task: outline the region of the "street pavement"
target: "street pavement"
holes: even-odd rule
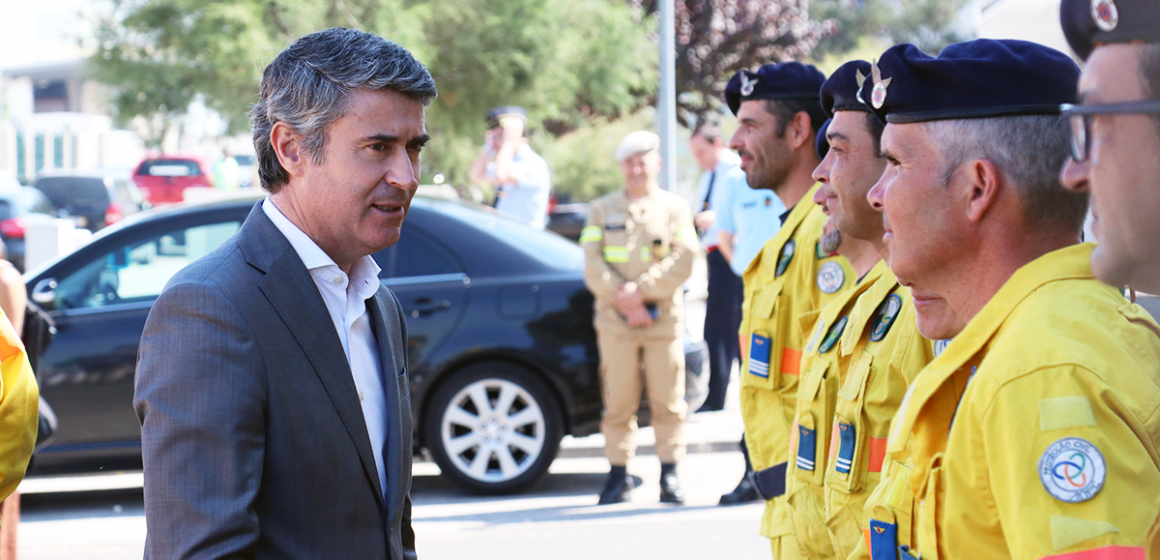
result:
[[[692,415],[687,428],[691,450],[680,469],[688,503],[683,506],[659,505],[659,463],[654,454],[652,429],[644,428],[638,434],[639,453],[629,470],[645,481],[629,503],[607,506],[594,505],[607,473],[601,435],[566,439],[548,475],[524,493],[512,496],[477,496],[466,494],[442,478],[435,463],[421,460],[415,464],[412,497],[418,553],[422,558],[573,559],[703,558],[718,555],[738,560],[769,558],[769,541],[757,534],[762,504],[717,507],[718,496],[732,489],[744,470],[737,444],[742,430],[734,387],[726,411]],[[146,534],[140,471],[77,476],[33,477],[22,483],[22,515],[18,540],[20,560],[116,560],[140,558]]]

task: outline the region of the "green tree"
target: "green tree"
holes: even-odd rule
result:
[[[867,39],[875,40],[890,45],[901,43],[910,43],[935,56],[945,46],[965,39],[952,26],[953,21],[965,4],[967,0],[815,0],[810,5],[811,19],[831,21],[834,25],[833,31],[824,39],[817,44],[813,53],[815,57],[840,56],[854,51]]]
[[[454,183],[465,179],[468,166],[483,140],[485,110],[497,105],[521,104],[529,110],[531,126],[555,136],[570,131],[591,119],[611,118],[640,109],[655,87],[655,46],[648,41],[649,25],[638,20],[632,7],[604,0],[256,0],[116,0],[113,15],[96,23],[97,50],[90,61],[96,78],[111,87],[113,115],[122,125],[139,118],[148,128],[146,141],[157,146],[170,126],[198,99],[223,116],[230,134],[247,130],[246,113],[254,102],[262,68],[297,37],[331,26],[346,26],[378,33],[407,47],[429,66],[441,93],[428,112],[428,128],[434,139],[424,161],[428,173],[441,173]]]

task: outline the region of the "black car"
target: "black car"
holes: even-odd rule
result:
[[[18,185],[11,188],[0,189],[0,236],[7,249],[7,258],[20,272],[25,270],[25,239],[28,220],[40,216],[50,218],[54,216],[55,210],[50,201],[37,189]]]
[[[92,170],[86,171],[54,170],[43,173],[36,179],[34,186],[45,194],[54,206],[59,217],[72,219],[77,226],[95,232],[145,208],[147,204],[128,172],[115,170]]]
[[[593,299],[582,282],[583,252],[577,245],[550,232],[539,231],[487,211],[455,202],[415,197],[399,243],[373,256],[382,268],[381,280],[398,295],[408,319],[410,372],[417,448],[426,447],[445,474],[468,489],[483,492],[510,492],[527,485],[546,472],[565,433],[581,436],[598,431],[601,408],[598,356],[592,322]],[[34,457],[34,473],[140,467],[140,429],[131,404],[138,343],[149,308],[171,275],[234,235],[252,208],[255,198],[160,209],[140,214],[96,235],[90,244],[25,278],[31,298],[50,311],[58,331],[41,360],[37,373],[42,394],[56,412],[59,424],[53,442]],[[502,435],[508,444],[484,453],[480,441]]]

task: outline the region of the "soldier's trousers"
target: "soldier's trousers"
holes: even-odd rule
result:
[[[601,374],[604,411],[601,428],[606,440],[605,449],[608,460],[614,466],[625,466],[635,453],[636,447],[634,437],[637,427],[637,413],[642,394],[641,373],[643,369],[651,417],[651,424],[655,430],[657,454],[662,463],[677,462],[684,457],[686,450],[684,427],[687,406],[684,400],[685,372],[683,345],[680,337],[635,336],[620,329],[604,333],[598,328],[598,342],[601,359]]]

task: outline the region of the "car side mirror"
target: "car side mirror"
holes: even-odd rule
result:
[[[57,286],[56,280],[52,278],[47,278],[39,281],[34,287],[30,296],[33,301],[38,304],[47,309],[51,309],[55,301],[55,290]]]

